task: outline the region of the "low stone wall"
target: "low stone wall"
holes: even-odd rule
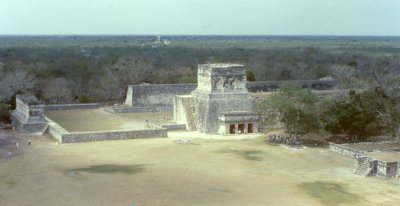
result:
[[[182,130],[186,130],[186,126],[185,124],[181,124],[175,123],[177,124],[169,123],[163,123],[165,124],[161,123],[152,121],[149,121],[148,124],[149,127],[154,128],[165,128],[169,131]]]
[[[126,105],[135,107],[136,106],[162,105],[168,105],[173,106],[173,97],[176,95],[180,95],[189,94],[197,88],[197,84],[142,84],[140,85],[129,85],[128,87],[127,96],[125,102]],[[172,112],[172,106],[170,110]]]
[[[100,107],[101,105],[98,103],[90,103],[88,104],[59,104],[45,105],[44,108],[45,111],[60,110],[80,109],[95,109]]]
[[[142,84],[140,85],[129,85],[128,87],[126,99],[124,104],[130,106],[138,106],[161,105],[173,105],[173,100],[174,96],[179,95],[188,95],[197,88],[197,84]],[[310,88],[316,90],[330,90],[335,88],[340,82],[336,80],[295,80],[290,82],[295,82],[301,85],[305,88]],[[275,91],[279,88],[280,84],[289,81],[261,81],[259,82],[247,82],[246,86],[249,92],[264,92]]]
[[[112,113],[136,113],[155,112],[169,112],[173,110],[173,107],[169,105],[165,105],[167,106],[151,106],[133,107],[107,107],[103,109],[106,111]]]
[[[399,175],[398,166],[398,162],[390,162],[382,161],[378,160],[377,165],[377,171],[376,175],[379,176],[390,178],[392,177],[396,177]]]
[[[339,83],[339,81],[335,80],[294,80],[290,82],[294,82],[300,85],[304,88],[309,88],[315,90],[330,90],[335,88]],[[246,86],[249,92],[266,92],[277,91],[279,88],[280,84],[285,83],[283,82],[288,82],[290,81],[260,81],[258,82],[247,82]]]
[[[160,129],[144,130],[121,131],[112,131],[90,132],[76,132],[62,135],[62,139],[61,143],[68,143],[89,142],[99,141],[112,140],[124,140],[128,139],[147,138],[163,137],[167,137],[167,129],[165,128],[158,128]]]
[[[24,133],[43,133],[47,125],[45,122],[35,121],[28,121],[25,119],[19,116],[19,112],[15,111],[13,112],[12,112],[10,116],[12,123],[12,124],[19,132]]]
[[[362,156],[363,156],[364,152],[363,152],[359,150],[354,149],[344,145],[332,143],[333,142],[329,142],[329,149],[330,151],[338,153],[342,155],[354,158],[358,158]]]
[[[69,132],[61,126],[46,116],[46,120],[48,127],[47,132],[51,135],[58,141],[61,143],[68,143],[91,142],[97,141],[116,140],[120,140],[133,139],[144,138],[163,137],[167,137],[167,133],[168,129],[166,128],[158,128],[146,130],[132,130],[128,131],[122,130],[116,130],[93,132]]]
[[[46,116],[46,120],[48,125],[48,129],[47,132],[54,137],[57,141],[62,142],[62,139],[63,135],[68,134],[70,133],[61,126]]]

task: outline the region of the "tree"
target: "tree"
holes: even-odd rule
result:
[[[317,99],[315,95],[311,93],[311,89],[304,89],[299,85],[295,83],[290,82],[288,83],[283,83],[280,87],[280,93],[273,94],[261,103],[259,109],[265,111],[271,109],[277,111],[280,115],[280,120],[284,125],[286,132],[287,132],[296,139],[310,132],[311,131],[319,128],[319,121],[317,111],[316,103]]]
[[[354,141],[361,140],[365,140],[367,137],[386,132],[394,134],[398,130],[399,124],[399,111],[396,106],[397,105],[396,100],[388,96],[382,88],[375,88],[374,90],[370,90],[359,93],[351,90],[347,98],[345,99],[335,101],[324,110],[321,117],[323,123],[326,130],[336,134],[343,133],[351,137]]]
[[[31,91],[35,89],[36,82],[36,77],[33,75],[29,74],[23,70],[17,70],[7,74],[1,82],[0,85],[1,85],[0,90],[1,97],[0,98],[1,99],[8,101],[14,96],[17,94],[23,93],[29,91]]]
[[[4,103],[0,102],[0,122],[9,122],[9,117],[11,106],[11,105]]]
[[[356,69],[353,67],[346,65],[334,65],[331,69],[331,73],[333,77],[337,79],[341,82],[341,86],[345,89],[352,89],[354,88]]]
[[[124,92],[123,90],[119,88],[118,81],[116,77],[109,73],[104,75],[93,78],[92,79],[89,83],[90,87],[89,88],[89,97],[98,101],[106,102],[109,101],[113,101],[118,100],[123,96]]]
[[[248,82],[252,82],[256,81],[255,74],[255,73],[249,70],[247,70],[246,73],[246,78]]]
[[[73,100],[72,93],[72,92],[69,86],[69,82],[64,78],[58,78],[51,80],[43,89],[43,97],[47,99],[50,103],[69,103]]]

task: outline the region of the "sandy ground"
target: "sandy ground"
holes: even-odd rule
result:
[[[60,125],[65,129],[70,132],[83,132],[92,131],[115,130],[134,130],[149,129],[146,126],[146,120],[156,120],[161,118],[168,119],[172,118],[172,112],[146,113],[132,113],[114,114],[104,111],[102,107],[99,109],[88,109],[66,110],[50,111],[46,111],[45,115]]]
[[[21,143],[18,152],[12,144],[0,146],[0,206],[37,206],[75,206],[79,205],[96,206],[187,206],[191,205],[236,206],[294,205],[298,206],[321,205],[399,205],[400,179],[366,178],[352,174],[353,159],[340,156],[323,148],[308,148],[304,150],[292,150],[278,146],[266,145],[259,137],[232,139],[221,139],[196,137],[195,133],[176,132],[171,134],[171,138],[142,139],[72,144],[60,144],[46,136],[31,136],[21,135],[11,131],[3,132],[0,135]],[[6,151],[11,151],[16,155],[11,159],[7,159]],[[196,144],[175,143],[179,140],[190,140]],[[27,139],[32,139],[32,146],[27,146]]]

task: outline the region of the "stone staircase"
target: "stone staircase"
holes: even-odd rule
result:
[[[186,117],[188,122],[189,130],[193,131],[197,129],[194,117],[194,112],[193,114],[191,103],[189,98],[183,98],[183,101],[182,101],[184,109],[185,109]]]
[[[367,160],[363,161],[364,162],[358,164],[356,169],[354,173],[358,175],[360,175],[364,177],[370,176],[370,175],[372,168],[371,169],[370,164],[368,160]]]

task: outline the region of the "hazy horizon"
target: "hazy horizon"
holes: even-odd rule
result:
[[[250,0],[246,1],[234,0],[188,0],[184,1],[176,0],[117,0],[13,0],[3,0],[2,5],[2,11],[0,15],[0,35],[113,35],[203,35],[268,36],[400,36],[400,28],[397,23],[400,18],[400,0],[327,0],[323,1],[313,0]]]

